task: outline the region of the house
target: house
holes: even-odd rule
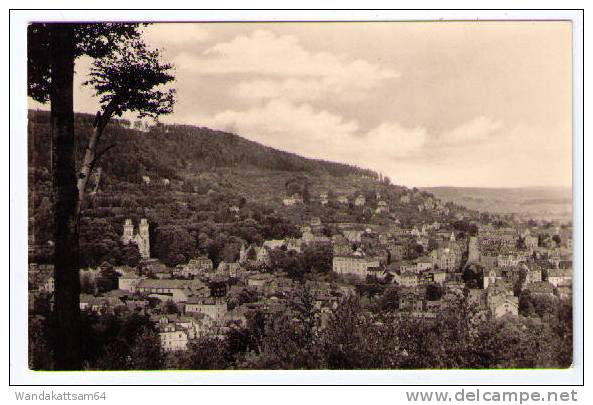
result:
[[[438,213],[442,215],[448,216],[450,213],[450,209],[448,207],[444,206],[443,207],[438,209]]]
[[[345,238],[351,243],[361,242],[362,235],[364,234],[364,231],[358,230],[345,230],[342,232]]]
[[[118,278],[118,289],[132,293],[136,292],[136,287],[140,281],[145,278],[136,275],[132,273],[126,273]]]
[[[559,298],[564,299],[571,299],[572,297],[572,286],[568,285],[570,286],[561,286],[557,287],[557,294]]]
[[[129,311],[138,312],[142,314],[145,314],[148,307],[149,302],[147,300],[137,299],[129,299],[124,302]]]
[[[469,303],[477,307],[481,306],[482,305],[482,301],[483,291],[482,289],[477,288],[475,289],[469,289],[468,292],[467,299]]]
[[[184,329],[187,335],[190,340],[204,335],[210,331],[214,325],[209,318],[200,313],[193,313],[188,315],[180,315],[178,314],[166,315],[170,322],[174,322],[178,326]]]
[[[139,270],[139,274],[151,274],[160,269],[167,268],[167,266],[158,259],[154,258],[149,258],[143,259],[139,262],[138,268]]]
[[[255,263],[258,265],[262,266],[269,265],[271,258],[270,260],[269,250],[263,247],[254,247],[255,251]]]
[[[244,326],[247,324],[246,309],[242,307],[237,307],[227,312],[224,317],[223,320],[225,324],[231,323],[240,326]]]
[[[329,201],[328,194],[327,192],[321,192],[320,195],[320,203],[321,205],[325,205],[328,204]]]
[[[373,258],[350,256],[337,256],[333,258],[333,271],[339,274],[349,274],[358,276],[364,278],[370,274],[370,269],[373,268],[380,267],[380,263],[378,259]]]
[[[79,307],[81,311],[90,311],[101,314],[107,312],[112,312],[115,307],[120,306],[124,306],[123,302],[119,298],[115,296],[100,296],[96,297],[92,295],[88,294],[80,294],[79,303]]]
[[[486,250],[481,248],[480,259],[479,263],[483,266],[487,268],[497,267],[498,263],[498,256],[499,254],[496,248],[489,248]]]
[[[416,266],[416,272],[419,273],[425,271],[431,270],[434,266],[431,259],[427,256],[423,256],[415,260]]]
[[[303,198],[297,193],[294,194],[294,195],[287,197],[283,199],[283,205],[286,206],[294,206],[298,204],[303,204]]]
[[[341,204],[347,205],[349,202],[348,198],[345,196],[338,196],[337,201]]]
[[[225,297],[227,293],[228,287],[226,281],[221,277],[216,277],[208,282],[208,287],[210,291],[210,296],[218,298]]]
[[[550,269],[548,272],[548,282],[555,287],[564,286],[572,286],[572,269]]]
[[[500,271],[499,273],[496,268],[490,268],[488,269],[484,269],[483,280],[483,288],[486,289],[490,286],[496,284],[497,281],[501,279]]]
[[[120,276],[132,275],[136,275],[137,273],[137,268],[126,265],[121,265],[123,266],[115,266],[114,269],[116,273]],[[92,268],[89,268],[84,271],[96,273],[98,277],[99,274],[100,276],[100,269],[93,270]]]
[[[433,267],[432,261],[425,257],[423,258],[419,258],[415,260],[411,261],[405,261],[400,264],[399,268],[401,272],[412,272],[417,274],[426,271],[431,270]]]
[[[213,270],[213,262],[208,257],[204,256],[200,256],[189,260],[189,261],[186,265],[182,265],[181,268],[177,269],[178,274],[185,277],[196,277]]]
[[[526,288],[532,295],[539,296],[554,296],[554,285],[548,282],[540,281],[541,282],[536,282],[529,284]]]
[[[327,292],[321,291],[316,291],[314,298],[314,305],[316,309],[320,311],[329,310],[329,312],[335,310],[338,306],[338,302],[337,297],[332,295]]]
[[[149,279],[143,279],[136,285],[136,292],[149,295],[161,299],[161,301],[166,301],[171,300],[176,303],[187,301],[190,296],[195,295],[203,295],[207,290],[204,284],[196,280],[191,281],[185,280],[181,280],[165,279],[161,280]]]
[[[281,239],[277,240],[267,240],[263,242],[262,247],[266,248],[271,250],[281,248],[286,245],[285,244],[285,240],[284,239]]]
[[[311,244],[326,244],[331,243],[331,239],[325,236],[318,236],[312,233],[311,228],[312,227],[305,226],[307,227],[303,227],[302,235],[301,239],[302,243]]]
[[[542,273],[541,269],[535,266],[527,266],[523,263],[523,267],[526,271],[525,276],[525,285],[532,284],[530,283],[538,282],[542,281]]]
[[[421,312],[423,309],[423,301],[421,297],[417,294],[413,292],[401,292],[399,300],[399,310],[402,311]]]
[[[153,277],[157,278],[158,279],[171,279],[175,270],[170,268],[163,264],[161,266],[155,267],[153,269],[151,273]]]
[[[506,315],[518,316],[518,297],[516,297],[511,294],[495,294],[488,296],[487,303],[492,317],[496,318],[500,318]]]
[[[162,349],[165,351],[180,351],[187,350],[188,339],[188,335],[185,329],[173,322],[169,322],[168,317],[162,317],[157,326]]]
[[[209,317],[216,322],[220,321],[225,315],[227,311],[227,305],[224,301],[212,298],[204,299],[196,299],[192,298],[186,302],[185,307],[185,313],[201,313]]]
[[[500,267],[510,267],[517,266],[520,262],[524,260],[525,259],[519,256],[521,255],[509,254],[499,254],[497,257],[497,266]]]
[[[226,275],[229,277],[233,278],[237,278],[240,271],[240,264],[236,262],[225,262],[223,261],[219,263],[219,265],[216,270],[216,273],[222,275]]]
[[[400,197],[400,203],[405,204],[409,204],[411,200],[410,195],[406,194],[405,194]]]
[[[287,251],[294,251],[300,253],[302,250],[303,240],[300,238],[287,238],[286,241],[286,247]]]
[[[447,290],[447,291],[455,293],[462,293],[465,288],[465,286],[464,282],[460,279],[454,278],[449,278],[444,284]]]
[[[247,277],[247,286],[252,287],[258,291],[263,291],[266,285],[272,281],[273,277],[270,273],[256,273]]]
[[[333,252],[334,256],[346,256],[352,254],[352,244],[344,237],[340,235],[336,235],[332,237],[332,244]]]
[[[386,247],[390,257],[390,261],[392,262],[402,260],[405,254],[406,248],[404,245],[397,243],[393,243],[389,242],[391,243],[387,243]]]
[[[312,231],[316,232],[321,230],[322,226],[322,222],[320,218],[318,217],[314,217],[310,220],[310,224]]]
[[[376,214],[389,213],[389,208],[386,202],[384,201],[379,201],[377,205],[377,207],[375,211]]]
[[[431,281],[437,284],[441,284],[441,285],[445,283],[447,274],[444,270],[440,269],[432,269],[424,273],[431,275]]]
[[[270,264],[269,249],[263,246],[259,247],[255,245],[252,245],[247,248],[243,246],[241,248],[239,260],[239,264],[251,263],[257,266],[266,266]]]
[[[533,252],[538,246],[538,240],[537,236],[527,235],[524,239],[524,244],[526,248],[529,252]]]
[[[487,246],[500,248],[504,247],[513,249],[517,244],[518,236],[515,230],[511,229],[493,230],[484,230],[481,228],[479,229],[478,242],[481,247]]]
[[[49,293],[53,293],[55,290],[55,281],[53,275],[46,273],[45,273],[41,275],[40,279],[39,290],[40,292]]]
[[[426,301],[424,310],[428,312],[437,314],[438,313],[443,309],[444,305],[443,301],[442,300],[439,300],[435,301]]]
[[[419,279],[417,274],[413,272],[400,272],[399,277],[395,277],[393,281],[398,280],[398,284],[404,287],[417,287],[419,283]]]
[[[354,205],[358,207],[364,206],[366,203],[366,199],[363,195],[359,195],[355,198],[354,203]]]
[[[427,236],[427,229],[426,225],[422,225],[422,226],[420,229],[416,226],[413,227],[410,232],[410,235],[418,237],[419,236]]]
[[[378,266],[372,266],[367,268],[367,276],[368,276],[381,280],[385,279],[387,275],[382,267]]]
[[[79,299],[79,307],[81,311],[93,310],[93,306],[96,313],[100,309],[100,305],[99,300],[95,299],[93,295],[81,293]]]

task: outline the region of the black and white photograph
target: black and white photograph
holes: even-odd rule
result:
[[[26,368],[33,372],[75,371],[424,370],[572,370],[575,366],[575,295],[582,294],[582,258],[575,258],[575,170],[573,153],[575,132],[574,109],[574,22],[567,19],[449,19],[357,21],[159,21],[137,18],[128,20],[28,20],[26,29],[26,106],[16,105],[26,117],[21,142],[26,143],[27,252],[26,267],[9,269],[27,286],[19,316],[26,316]]]

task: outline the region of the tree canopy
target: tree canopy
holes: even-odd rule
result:
[[[173,81],[174,77],[172,73],[173,65],[161,61],[161,52],[157,49],[149,49],[143,41],[135,38],[121,43],[121,45],[110,52],[104,57],[95,59],[88,80],[83,84],[94,88],[105,115],[110,113],[119,117],[124,111],[136,112],[140,118],[147,117],[157,118],[159,115],[171,113],[175,100],[175,89],[164,89],[163,86]]]
[[[94,58],[103,58],[111,52],[120,44],[126,41],[139,38],[141,34],[139,27],[144,24],[128,23],[103,22],[101,23],[62,23],[71,26],[74,34],[74,57],[87,56]],[[51,27],[57,23],[33,23],[28,26],[27,37],[28,81],[28,95],[37,101],[44,103],[49,101],[51,80],[50,75],[51,68],[50,47]]]

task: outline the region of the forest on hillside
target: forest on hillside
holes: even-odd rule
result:
[[[305,158],[295,154],[282,151],[253,142],[231,133],[213,130],[208,128],[185,125],[168,125],[158,124],[148,127],[132,124],[126,120],[112,120],[106,130],[105,145],[115,145],[101,165],[104,173],[123,181],[140,182],[142,175],[153,175],[164,178],[178,178],[180,173],[201,171],[219,167],[253,167],[269,170],[312,173],[325,173],[335,176],[357,175],[378,178],[377,172],[345,164]],[[30,154],[29,159],[38,169],[43,167],[49,170],[50,158],[49,111],[29,110],[29,132]],[[94,115],[77,113],[75,117],[75,129],[78,141],[77,148],[77,157],[82,156],[95,119]]]
[[[324,224],[339,222],[369,222],[373,212],[349,205],[340,207],[335,201],[336,192],[351,197],[361,194],[365,196],[370,205],[376,204],[378,192],[392,204],[398,204],[400,195],[410,190],[389,184],[389,179],[380,183],[377,173],[348,165],[309,159],[263,146],[232,134],[189,126],[155,126],[148,129],[117,119],[106,130],[104,145],[114,145],[97,164],[101,174],[91,179],[90,194],[82,216],[80,242],[82,267],[97,266],[107,261],[114,265],[134,265],[138,260],[138,253],[121,242],[122,225],[127,217],[137,225],[141,218],[147,218],[150,225],[150,242],[152,255],[171,267],[198,255],[206,255],[216,264],[222,261],[235,261],[243,244],[260,244],[265,240],[300,236],[299,222],[318,216]],[[30,243],[35,245],[30,261],[42,263],[52,263],[53,217],[51,199],[51,140],[49,134],[49,113],[42,111],[29,111],[29,137]],[[75,127],[78,135],[77,156],[82,157],[86,140],[92,130],[93,116],[86,114],[76,114]],[[307,203],[296,207],[282,207],[282,197],[296,192],[302,194]],[[399,210],[405,220],[412,221],[421,214],[411,206],[402,206]],[[329,193],[329,205],[311,204],[324,191]],[[323,232],[330,237],[334,232],[327,224]]]

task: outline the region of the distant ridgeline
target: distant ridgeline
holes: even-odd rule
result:
[[[133,182],[141,182],[142,175],[154,175],[170,179],[179,178],[180,172],[191,171],[208,170],[215,167],[256,168],[294,172],[325,173],[335,176],[360,175],[378,178],[378,174],[373,171],[345,164],[305,158],[295,154],[282,151],[250,141],[234,134],[191,125],[166,125],[160,124],[148,127],[139,122],[133,123],[127,120],[112,120],[104,136],[103,145],[116,144],[101,164],[104,174]],[[36,167],[50,168],[49,111],[29,110],[29,140],[34,147],[29,161],[34,161]],[[91,132],[95,117],[90,114],[76,113],[75,118],[75,127],[79,138],[77,158],[83,156],[86,140]]]
[[[519,188],[455,187],[435,187],[424,189],[444,201],[450,201],[472,209],[478,209],[482,211],[505,214],[514,213],[523,217],[543,219],[554,219],[566,221],[572,219],[572,189],[568,187],[527,187]]]

